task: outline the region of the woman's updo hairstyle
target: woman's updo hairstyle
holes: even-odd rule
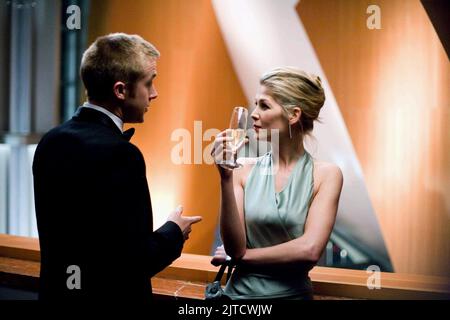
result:
[[[302,111],[300,119],[300,128],[303,134],[309,134],[313,129],[313,122],[318,119],[319,113],[324,104],[325,98],[324,91],[322,87],[321,79],[317,76],[292,67],[281,67],[272,70],[263,75],[260,80],[260,84],[265,86],[269,90],[270,94],[277,103],[281,105],[288,115],[291,115],[294,107],[299,107]]]

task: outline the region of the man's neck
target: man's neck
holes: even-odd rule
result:
[[[124,124],[122,119],[118,114],[113,112],[114,109],[111,108],[104,104],[99,104],[96,102],[92,102],[94,101],[90,100],[83,105],[85,107],[92,108],[107,115],[115,124],[118,128],[119,130],[123,132],[123,124]]]
[[[114,104],[107,102],[98,101],[89,99],[88,101],[89,103],[103,108],[107,110],[112,113],[118,117],[123,121],[123,113],[121,108],[114,105]]]

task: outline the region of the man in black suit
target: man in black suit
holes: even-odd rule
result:
[[[163,269],[180,256],[184,242],[188,237],[192,225],[202,218],[183,216],[181,206],[176,209],[161,228],[153,232],[151,202],[147,182],[144,158],[138,148],[129,142],[134,129],[122,132],[123,123],[142,123],[151,100],[158,96],[153,83],[156,73],[156,63],[159,53],[155,47],[137,35],[111,34],[99,38],[87,49],[82,58],[80,73],[87,92],[88,100],[76,113],[72,119],[48,132],[39,143],[34,157],[33,168],[36,212],[41,252],[40,299],[131,299],[144,300],[152,297],[150,278]]]

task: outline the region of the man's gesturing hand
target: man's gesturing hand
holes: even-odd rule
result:
[[[172,221],[177,224],[180,228],[183,234],[184,239],[187,240],[192,229],[192,224],[196,223],[202,220],[201,216],[182,216],[183,208],[180,204],[170,215],[169,214],[168,221]]]

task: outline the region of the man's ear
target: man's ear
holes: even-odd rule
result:
[[[113,89],[114,95],[117,99],[121,100],[125,100],[126,92],[126,86],[124,82],[119,81],[114,84]]]
[[[302,112],[300,107],[297,106],[293,108],[289,117],[289,121],[290,125],[292,125],[298,122],[300,122],[300,120]]]

